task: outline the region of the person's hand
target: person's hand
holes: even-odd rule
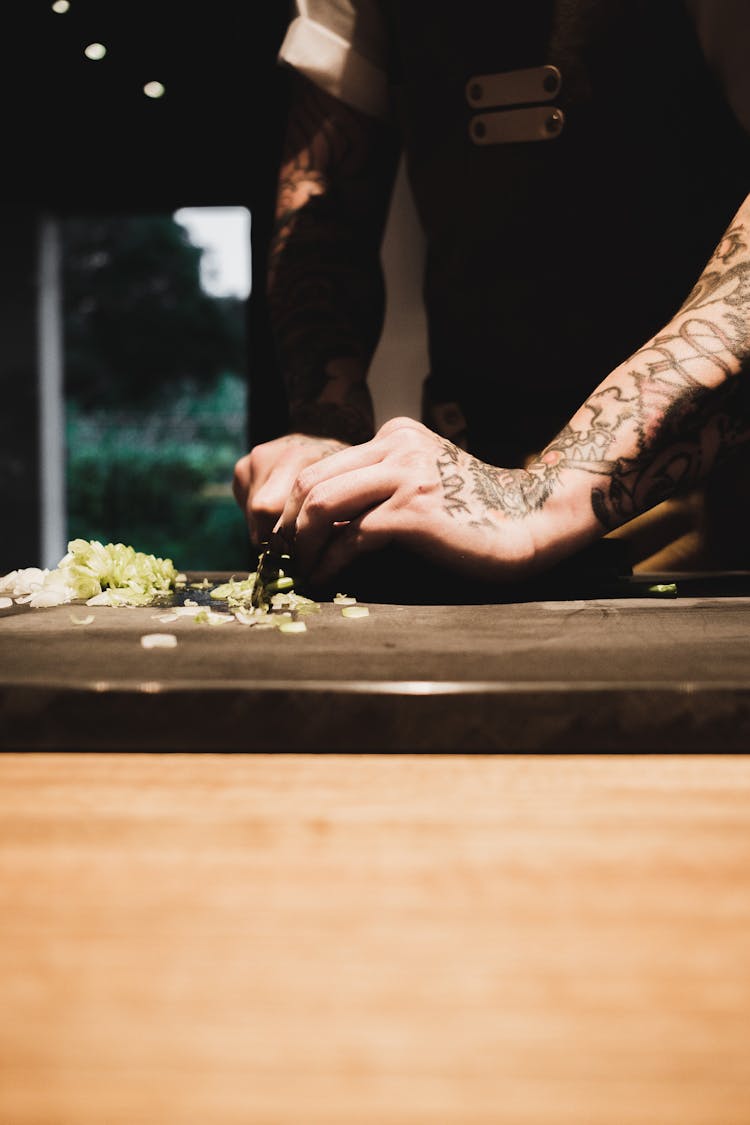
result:
[[[237,462],[234,469],[233,490],[235,498],[245,515],[251,540],[257,545],[267,540],[279,518],[294,482],[301,471],[338,451],[350,448],[345,443],[335,439],[309,436],[304,434],[294,433],[257,445]]]
[[[542,506],[550,487],[543,464],[537,471],[497,468],[480,461],[411,418],[395,418],[383,425],[372,440],[336,453],[303,469],[295,479],[276,529],[294,549],[296,567],[313,585],[324,584],[359,555],[396,542],[435,562],[475,579],[494,581],[524,577],[544,562],[537,540]]]

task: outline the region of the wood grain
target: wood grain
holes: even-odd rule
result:
[[[688,1125],[748,1125],[750,1113],[750,759],[741,756],[436,756],[8,754],[0,756],[0,1122],[4,1125]]]

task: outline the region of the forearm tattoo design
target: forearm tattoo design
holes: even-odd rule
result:
[[[746,223],[738,222],[728,230],[695,287],[668,327],[629,359],[616,374],[589,397],[571,421],[526,469],[496,469],[443,442],[437,463],[446,511],[453,517],[479,510],[520,519],[542,508],[559,485],[564,471],[592,474],[591,505],[602,528],[609,531],[705,476],[713,465],[750,437],[750,392],[743,371],[750,355],[750,240]],[[615,452],[625,446],[628,456]]]
[[[376,121],[371,123],[307,83],[302,82],[290,116],[278,188],[275,230],[269,252],[267,299],[279,361],[286,388],[292,428],[353,442],[366,441],[373,433],[373,411],[365,376],[382,327],[385,298],[379,251],[388,197],[388,179],[395,169],[395,157],[390,151],[388,138]],[[343,358],[353,359],[351,379],[332,379],[329,362]]]

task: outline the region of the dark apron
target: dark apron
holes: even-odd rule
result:
[[[382,0],[394,43],[391,74],[411,185],[428,245],[424,289],[428,325],[430,372],[425,384],[425,422],[450,435],[456,433],[456,403],[468,423],[468,448],[490,462],[513,466],[550,440],[603,378],[669,320],[685,299],[750,187],[750,141],[732,114],[703,57],[689,16],[680,0],[464,0],[459,4],[439,4],[431,0]],[[560,70],[561,88],[548,105],[565,123],[550,139],[479,145],[471,136],[477,108],[468,101],[467,84],[474,76],[501,75],[549,64]]]

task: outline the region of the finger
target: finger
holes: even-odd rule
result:
[[[253,471],[253,454],[249,453],[235,463],[232,485],[233,495],[244,516],[248,531],[249,538],[252,544],[257,547],[262,540],[262,534],[252,513],[251,506]]]
[[[301,444],[272,442],[257,446],[235,466],[235,495],[243,508],[251,537],[258,545],[267,541],[282,511],[293,484],[300,470],[317,460],[321,455],[319,445],[311,440]]]
[[[344,473],[383,461],[394,448],[413,448],[418,444],[414,439],[414,435],[429,435],[433,441],[436,436],[420,423],[410,418],[395,418],[384,424],[372,440],[354,446],[344,447],[308,465],[300,471],[289,496],[282,518],[285,529],[293,521],[311,489],[326,480]],[[402,435],[402,439],[398,440],[398,430]],[[281,521],[275,530],[281,530]],[[393,437],[395,433],[396,437],[395,445]]]
[[[357,446],[346,448],[308,466],[299,471],[291,487],[278,523],[275,530],[293,536],[295,529],[298,515],[310,492],[327,481],[341,475],[379,463],[385,455],[385,449],[374,440]]]
[[[249,490],[251,471],[250,466],[251,462],[249,453],[237,461],[234,467],[232,486],[233,494],[236,501],[240,508],[244,510],[247,500]]]
[[[291,543],[297,532],[297,523],[299,515],[310,494],[314,489],[322,487],[327,481],[381,461],[381,454],[364,448],[369,442],[335,453],[299,471],[289,490],[288,496],[282,507],[281,515],[273,530],[285,535]]]
[[[408,416],[397,416],[386,421],[377,431],[376,438],[386,437],[400,430],[415,430],[430,434],[434,437],[433,431],[429,431],[423,424]]]
[[[300,473],[292,491],[300,494],[302,500],[312,487],[326,480],[348,472],[369,466],[382,461],[387,451],[382,442],[372,439],[370,441],[356,446],[347,447],[309,465]]]
[[[315,442],[311,440],[300,446],[293,446],[280,458],[275,461],[271,469],[259,477],[252,495],[252,516],[259,527],[263,529],[265,539],[271,534],[279,520],[299,475],[333,455],[329,443],[321,440]],[[349,448],[340,443],[339,449]]]
[[[393,466],[387,466],[381,462],[339,474],[316,484],[309,490],[299,509],[295,499],[291,498],[276,529],[289,542],[294,542],[296,563],[302,573],[309,573],[335,533],[334,524],[353,521],[392,497],[398,486],[399,478]]]
[[[297,475],[296,470],[285,466],[275,470],[252,493],[248,507],[248,522],[256,529],[259,542],[267,541],[280,517]]]

